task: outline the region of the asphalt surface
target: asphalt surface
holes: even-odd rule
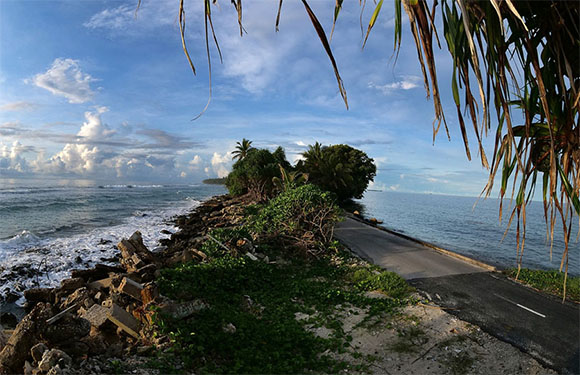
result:
[[[551,368],[566,374],[580,374],[580,305],[568,302],[562,303],[560,299],[542,294],[508,279],[500,273],[492,272],[441,253],[417,243],[349,218],[335,229],[335,236],[361,257],[385,268],[398,273],[427,297],[460,319],[476,325],[492,335],[517,347]]]

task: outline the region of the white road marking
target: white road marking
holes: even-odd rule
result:
[[[542,314],[531,309],[527,307],[520,304],[515,304],[519,307],[537,315],[543,318],[546,318],[546,315]]]
[[[540,313],[532,309],[515,302],[508,299],[504,297],[494,293],[494,295],[498,297],[523,309],[530,312],[543,318],[546,318],[546,315]]]

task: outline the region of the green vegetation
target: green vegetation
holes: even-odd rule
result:
[[[226,178],[213,178],[209,179],[206,179],[202,181],[204,184],[215,185],[225,185],[226,181]]]
[[[518,277],[518,281],[545,292],[553,294],[562,297],[564,296],[564,282],[565,274],[556,270],[547,271],[543,270],[534,270],[522,268]],[[568,276],[566,282],[566,298],[576,302],[580,302],[580,277],[572,277]],[[515,278],[518,272],[517,268],[506,269],[505,273],[510,277]]]
[[[273,177],[280,177],[279,164],[283,165],[290,164],[286,161],[283,149],[280,148],[273,153],[265,149],[260,149],[250,148],[244,157],[239,159],[233,166],[232,172],[228,176],[226,180],[226,185],[231,195],[239,195],[248,194],[255,199],[259,201],[265,200],[273,195],[274,191]]]
[[[223,245],[208,239],[200,249],[209,257],[201,263],[191,262],[163,270],[159,281],[160,293],[178,302],[201,299],[210,307],[189,318],[176,320],[160,313],[155,316],[158,334],[165,335],[171,339],[170,349],[159,353],[153,363],[165,373],[177,371],[173,364],[185,364],[184,372],[192,370],[198,373],[260,373],[277,374],[314,372],[335,373],[343,369],[365,371],[365,366],[354,367],[334,357],[333,353],[351,352],[356,359],[361,357],[350,344],[352,338],[344,332],[340,316],[354,307],[363,309],[369,313],[363,321],[396,315],[399,308],[409,303],[411,288],[398,276],[362,262],[341,250],[336,242],[322,241],[327,229],[310,227],[316,212],[328,211],[319,224],[323,227],[333,225],[338,219],[338,209],[329,194],[310,184],[285,191],[265,205],[255,205],[249,210],[254,212],[246,225],[230,228],[213,229],[209,234]],[[302,243],[300,233],[307,234],[321,247],[325,242],[324,249],[312,256],[292,251]],[[279,235],[288,233],[296,237],[290,242],[273,241],[272,233]],[[385,294],[385,298],[372,298],[364,293],[371,290],[377,290]],[[252,260],[245,255],[249,245],[260,260]],[[329,335],[315,335],[316,329],[324,329]]]
[[[362,151],[343,144],[339,145],[323,146],[317,143],[309,148],[303,155],[305,159],[300,161],[294,167],[288,162],[283,147],[278,147],[274,152],[264,149],[256,149],[250,147],[251,142],[245,139],[237,145],[234,158],[238,159],[226,180],[226,185],[231,195],[238,195],[249,194],[254,200],[263,201],[280,192],[308,183],[316,185],[322,189],[333,193],[341,201],[353,198],[361,198],[369,183],[373,180],[376,173],[376,168],[371,158]]]
[[[364,192],[367,188],[369,183],[374,180],[376,173],[376,168],[372,158],[362,151],[343,144],[327,146],[321,146],[318,142],[314,145],[309,147],[309,150],[303,153],[304,159],[298,162],[296,169],[309,175],[309,181],[325,190],[334,192],[340,201],[352,198],[362,198]]]
[[[281,241],[287,239],[302,249],[314,252],[323,251],[331,241],[335,223],[341,220],[341,210],[336,204],[331,194],[313,185],[304,185],[299,187],[284,191],[267,203],[258,214],[251,219],[251,227],[254,232]]]

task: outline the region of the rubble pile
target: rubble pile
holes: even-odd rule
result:
[[[156,312],[168,314],[177,319],[185,318],[207,308],[207,304],[200,300],[176,303],[159,294],[155,280],[160,274],[160,268],[194,260],[202,261],[207,257],[199,249],[210,229],[238,224],[243,219],[244,203],[242,199],[223,196],[213,198],[201,205],[189,215],[176,218],[176,224],[180,230],[162,243],[164,247],[160,253],[152,253],[144,244],[140,232],[135,232],[129,239],[124,239],[117,245],[120,253],[120,266],[96,265],[93,269],[72,270],[70,278],[62,280],[59,288],[33,288],[24,292],[29,313],[11,330],[0,329],[0,374],[9,373],[44,374],[100,373],[104,369],[91,362],[91,358],[124,358],[128,356],[146,354],[152,346],[162,349],[170,344],[166,337],[153,334],[153,319]]]

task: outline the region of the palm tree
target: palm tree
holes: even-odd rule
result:
[[[232,160],[241,160],[245,158],[246,157],[249,150],[253,148],[251,147],[252,141],[242,138],[244,139],[240,142],[235,143],[237,144],[236,149],[232,152],[233,158],[232,156]]]

